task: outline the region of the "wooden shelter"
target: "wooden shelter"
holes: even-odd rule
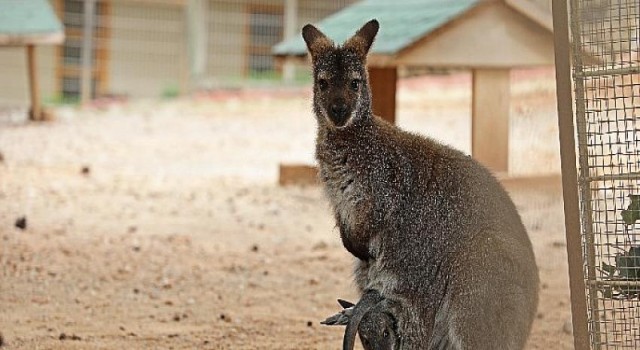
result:
[[[380,22],[381,29],[372,48],[368,61],[375,113],[390,121],[395,123],[398,67],[429,67],[463,69],[470,69],[473,75],[472,92],[472,153],[474,157],[494,171],[504,173],[508,171],[508,153],[510,68],[554,65],[554,56],[552,22],[551,14],[527,0],[401,0],[391,1],[365,0],[346,8],[320,21],[317,26],[338,43],[350,37],[360,25],[373,18]],[[287,60],[303,58],[306,54],[306,47],[301,36],[280,43],[273,48],[274,55]]]
[[[45,44],[49,45],[62,43],[64,39],[64,29],[47,0],[31,0],[27,1],[11,0],[0,0],[0,46],[26,46],[27,65],[30,91],[31,107],[29,114],[31,120],[41,120],[42,112],[40,104],[39,87],[36,67],[35,46]]]

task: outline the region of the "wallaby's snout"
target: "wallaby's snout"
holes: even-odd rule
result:
[[[317,116],[322,116],[334,126],[340,128],[349,125],[351,120],[358,117],[366,117],[370,114],[371,96],[367,82],[366,57],[378,31],[379,25],[376,20],[371,20],[362,27],[349,39],[342,46],[336,46],[332,40],[311,24],[306,25],[301,32],[313,61],[314,93],[314,109]]]
[[[331,103],[329,108],[330,112],[329,116],[331,120],[337,127],[341,127],[346,124],[351,113],[351,108],[349,107],[344,99],[337,99]]]

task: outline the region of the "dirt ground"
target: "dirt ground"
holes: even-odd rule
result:
[[[336,297],[357,300],[351,280],[352,259],[342,247],[327,204],[319,187],[278,187],[276,183],[278,162],[312,163],[315,124],[310,109],[309,88],[288,90],[219,92],[171,101],[99,102],[86,109],[56,108],[56,122],[24,123],[20,111],[0,111],[0,326],[6,349],[336,349],[341,345],[342,329],[320,326],[318,322],[337,310]],[[504,181],[522,215],[534,245],[541,276],[540,306],[527,349],[571,349],[570,310],[557,144],[553,71],[514,72],[512,90],[512,151],[510,163],[513,177]],[[469,77],[463,73],[449,76],[413,78],[402,82],[399,92],[399,123],[402,127],[429,134],[468,152],[469,146]],[[24,230],[14,225],[20,217],[27,218]]]

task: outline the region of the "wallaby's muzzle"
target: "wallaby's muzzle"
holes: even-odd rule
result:
[[[341,101],[330,103],[330,107],[327,112],[329,118],[333,124],[337,127],[342,127],[346,125],[351,116],[351,109],[345,102]]]

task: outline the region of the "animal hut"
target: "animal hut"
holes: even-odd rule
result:
[[[12,0],[0,0],[0,47],[21,46],[26,47],[27,66],[30,92],[31,105],[29,116],[31,120],[42,120],[42,112],[40,104],[39,88],[36,65],[36,45],[46,45],[59,44],[64,41],[64,28],[54,13],[48,1],[44,0],[30,0],[26,1]]]
[[[554,64],[552,18],[550,13],[529,0],[397,0],[393,1],[365,0],[348,7],[320,21],[317,26],[337,43],[341,43],[353,34],[358,27],[374,17],[380,22],[381,29],[371,50],[368,61],[374,113],[391,122],[395,122],[396,110],[396,91],[399,67],[459,69],[469,69],[472,73],[472,153],[475,158],[497,173],[508,173],[510,69]],[[306,57],[306,47],[302,37],[298,36],[280,43],[273,48],[273,54],[283,60],[294,60]]]

